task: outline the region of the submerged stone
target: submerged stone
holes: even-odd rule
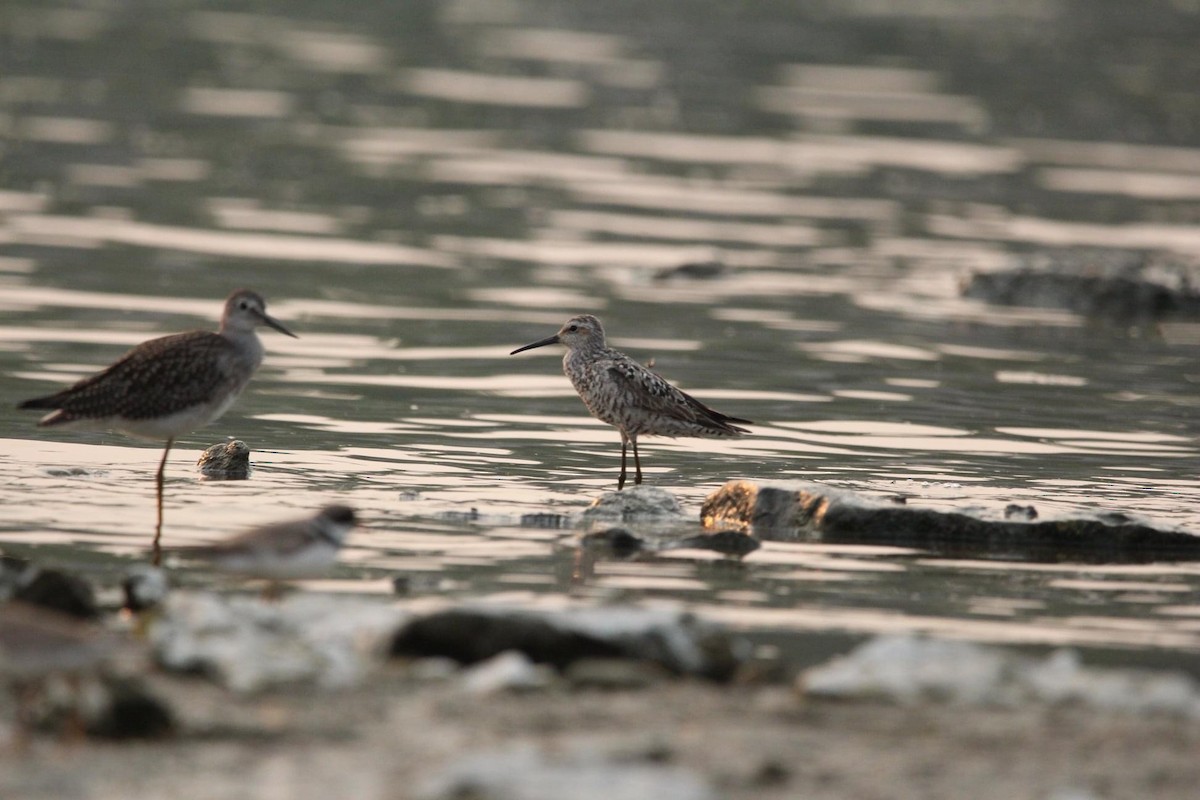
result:
[[[1195,264],[1165,260],[1161,256],[1135,251],[1070,248],[1036,253],[1025,257],[1020,265],[1012,269],[973,273],[963,288],[964,296],[1000,305],[1062,309],[1091,317],[1125,321],[1153,320],[1169,316],[1200,317],[1200,271]]]
[[[708,496],[701,509],[702,525],[723,530],[735,525],[754,534],[758,539],[904,546],[953,557],[1015,558],[1037,561],[1079,561],[1089,563],[1144,563],[1159,560],[1200,560],[1200,536],[1176,528],[1160,527],[1128,513],[1080,511],[1074,514],[1040,518],[1027,513],[1011,515],[970,508],[949,511],[893,502],[815,483],[758,484],[748,481],[731,481]]]
[[[662,489],[641,485],[614,492],[607,492],[595,500],[582,514],[585,523],[663,523],[683,520],[684,516],[674,496]]]

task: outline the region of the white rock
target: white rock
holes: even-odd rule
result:
[[[232,690],[250,692],[295,682],[309,682],[330,688],[358,682],[380,656],[384,640],[393,632],[405,614],[388,604],[362,599],[313,594],[294,594],[277,603],[244,596],[224,596],[206,592],[175,592],[168,596],[160,614],[152,623],[148,633],[158,662],[168,669],[203,672]]]
[[[478,663],[463,671],[461,677],[463,689],[474,694],[490,694],[502,691],[526,691],[544,688],[550,685],[556,677],[553,668],[546,665],[537,665],[523,653],[515,651],[507,651],[485,661]]]
[[[797,681],[801,689],[810,695],[834,697],[880,697],[905,703],[936,699],[972,705],[1011,705],[1034,702],[1075,703],[1094,708],[1134,713],[1170,713],[1200,719],[1200,685],[1180,672],[1082,667],[1076,652],[1061,649],[1042,659],[1022,656],[1002,649],[963,642],[933,640],[906,635],[876,637],[844,656],[805,671]]]

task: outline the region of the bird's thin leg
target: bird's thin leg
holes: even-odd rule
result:
[[[642,475],[636,437],[632,437],[631,439],[635,465],[635,485],[641,485],[642,481]]]
[[[622,436],[621,469],[618,481],[618,491],[622,490],[626,480],[626,456],[627,440],[625,436]]]
[[[161,538],[163,523],[163,510],[164,476],[168,455],[173,443],[173,439],[167,439],[161,461],[158,469],[156,481],[157,509],[157,520],[153,545],[153,565],[158,566],[161,561]]]

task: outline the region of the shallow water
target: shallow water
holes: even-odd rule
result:
[[[593,561],[575,549],[570,531],[522,526],[522,514],[577,512],[615,483],[620,440],[577,401],[550,347],[510,358],[510,349],[549,334],[572,312],[602,315],[612,342],[723,411],[758,422],[744,440],[645,440],[646,481],[675,493],[691,514],[727,478],[810,479],[867,491],[908,494],[940,506],[1031,504],[1043,512],[1111,507],[1197,531],[1196,325],[1095,322],[1059,310],[993,307],[959,296],[966,275],[1065,247],[1092,246],[1099,257],[1149,249],[1176,261],[1200,257],[1200,151],[1192,106],[1195,14],[1151,4],[1129,20],[1121,3],[839,3],[798,11],[789,4],[691,4],[687,15],[660,6],[468,2],[423,5],[255,3],[246,14],[179,2],[169,21],[101,5],[34,5],[5,11],[0,62],[0,364],[7,398],[0,408],[0,542],[5,550],[112,574],[145,554],[152,528],[155,448],[114,435],[41,431],[13,404],[92,372],[147,337],[212,324],[233,287],[256,287],[301,339],[262,334],[269,356],[250,388],[226,417],[180,442],[167,473],[167,545],[193,543],[340,500],[367,518],[336,575],[312,589],[387,593],[400,575],[413,596],[436,594],[549,603],[618,599],[681,602],[787,647],[787,632],[917,630],[992,641],[1136,648],[1150,659],[1200,651],[1200,564],[1092,565],[940,560],[902,549],[769,543],[740,564],[683,550],[648,561]],[[202,481],[193,466],[202,448],[232,435],[251,445],[255,471],[247,482]],[[1103,70],[1091,63],[1095,40],[1110,54]],[[689,263],[700,276],[669,272]]]

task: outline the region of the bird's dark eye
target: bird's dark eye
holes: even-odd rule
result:
[[[247,310],[249,306],[248,305],[247,301],[242,301],[239,305],[240,309],[243,310]]]
[[[574,332],[578,331],[578,325],[574,325],[569,326],[568,331],[570,332]]]

